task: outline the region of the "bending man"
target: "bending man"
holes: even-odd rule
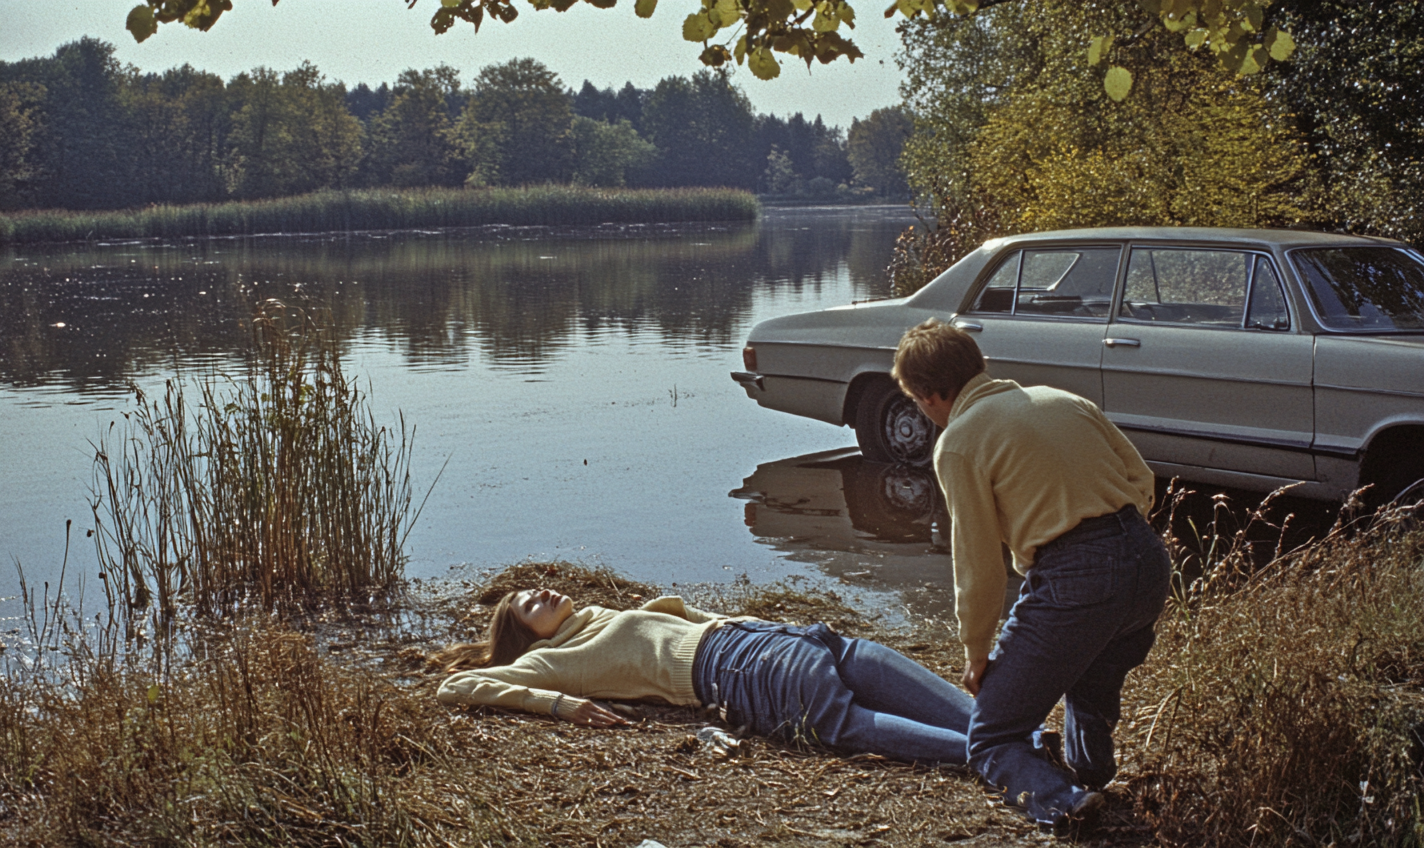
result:
[[[1120,715],[1120,694],[1127,672],[1144,661],[1155,638],[1153,627],[1169,593],[1170,563],[1165,548],[1144,519],[1153,502],[1154,476],[1133,446],[1092,402],[1063,391],[989,378],[978,346],[965,332],[933,319],[906,332],[897,349],[893,373],[902,389],[943,432],[936,445],[934,463],[952,521],[951,541],[960,636],[966,650],[963,686],[976,697],[968,729],[969,766],[1042,824],[1054,827],[1094,816],[1106,799],[1097,791],[1116,774],[1112,734]],[[1071,773],[1051,763],[1031,736],[1061,697],[1065,700],[1064,758]],[[1006,584],[1001,544],[1006,543],[1025,582],[995,645],[994,640]]]

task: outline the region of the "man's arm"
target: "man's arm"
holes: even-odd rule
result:
[[[936,456],[936,473],[941,483],[952,522],[951,545],[956,595],[956,612],[960,626],[960,638],[965,647],[966,659],[970,665],[987,660],[1002,610],[1006,579],[1002,555],[1002,538],[992,486],[987,476],[964,457],[945,450]]]

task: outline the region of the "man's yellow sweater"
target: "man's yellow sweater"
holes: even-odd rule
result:
[[[654,699],[683,706],[697,703],[691,676],[698,646],[703,634],[727,617],[685,606],[681,597],[665,596],[650,601],[637,610],[617,611],[594,606],[583,608],[569,617],[551,638],[537,642],[512,665],[457,672],[444,680],[436,696],[445,703],[491,705],[549,714],[559,696],[564,695],[559,711],[567,716],[587,698]]]
[[[1084,519],[1113,513],[1130,503],[1147,516],[1154,498],[1154,476],[1134,447],[1091,401],[1047,386],[1025,388],[1010,380],[995,380],[982,373],[966,383],[952,405],[947,427],[937,442],[934,461],[952,522],[951,541],[960,635],[970,662],[988,657],[1002,608],[1006,582],[1001,543],[1012,551],[1015,571],[1027,575],[1039,547],[1072,529]]]

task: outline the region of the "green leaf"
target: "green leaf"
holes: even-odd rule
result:
[[[799,11],[803,12],[809,10],[813,4],[812,0],[792,0],[793,6]]]
[[[854,8],[849,3],[843,2],[837,3],[839,19],[850,27],[854,28],[855,14]]]
[[[1210,31],[1208,29],[1199,27],[1188,32],[1185,37],[1185,43],[1187,47],[1193,50],[1197,50],[1205,43]]]
[[[683,26],[683,36],[685,40],[698,42],[706,40],[716,33],[717,28],[708,18],[706,14],[700,12],[691,14],[685,19]]]
[[[738,65],[743,65],[747,51],[746,44],[747,40],[744,34],[737,41],[734,47],[734,58]]]
[[[1144,11],[1151,16],[1160,16],[1161,12],[1161,0],[1139,0],[1139,4]]]
[[[741,8],[737,0],[718,0],[710,16],[711,21],[721,27],[733,26],[741,19]]]
[[[446,8],[454,8],[460,5],[461,0],[441,0],[442,6]]]
[[[1242,12],[1244,16],[1243,26],[1251,32],[1259,32],[1262,26],[1264,17],[1264,12],[1261,6],[1255,2],[1247,1],[1242,8]]]
[[[1248,53],[1248,57],[1247,64],[1243,66],[1242,74],[1249,75],[1254,74],[1260,71],[1268,64],[1270,59],[1269,54],[1265,48],[1258,45],[1252,47]]]
[[[1110,35],[1108,36],[1098,36],[1091,39],[1088,51],[1088,65],[1095,66],[1101,62],[1111,48],[1114,38]]]
[[[638,17],[643,18],[647,18],[651,17],[655,10],[657,4],[657,0],[636,0],[635,5],[635,12]]]
[[[825,14],[821,8],[828,4],[821,4],[814,17],[812,23],[812,29],[817,32],[831,32],[836,30],[839,26],[839,19],[831,15]]]
[[[1196,11],[1188,11],[1183,17],[1169,17],[1163,18],[1163,24],[1170,31],[1175,32],[1179,32],[1196,27],[1197,21]]]
[[[1126,98],[1131,90],[1133,82],[1132,74],[1127,69],[1120,66],[1112,66],[1107,72],[1104,78],[1104,87],[1109,97],[1116,102],[1120,102]]]
[[[767,14],[770,19],[774,21],[784,21],[794,14],[795,7],[790,0],[767,0],[766,5]]]
[[[1296,46],[1289,32],[1272,27],[1268,32],[1264,40],[1264,45],[1272,59],[1282,62],[1288,60],[1295,50]]]
[[[1221,53],[1220,58],[1224,66],[1235,73],[1244,75],[1249,72],[1245,69],[1248,61],[1251,45],[1245,41],[1237,41],[1230,48]]]
[[[129,13],[126,20],[126,28],[133,36],[137,42],[141,43],[156,32],[158,25],[152,10],[147,4],[134,7]]]
[[[157,684],[152,684],[147,691],[147,698],[150,704],[155,704],[161,695],[161,687]]]
[[[763,80],[770,80],[779,76],[780,68],[771,50],[764,46],[755,49],[748,54],[747,61],[748,67],[757,78]]]

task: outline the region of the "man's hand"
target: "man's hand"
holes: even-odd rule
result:
[[[987,657],[976,660],[968,660],[962,675],[961,681],[963,686],[971,695],[976,697],[979,693],[983,676],[987,668],[988,662]]]
[[[593,701],[585,701],[569,714],[559,716],[575,724],[593,727],[607,727],[631,724],[627,720],[603,706]],[[566,709],[560,712],[568,713]]]

